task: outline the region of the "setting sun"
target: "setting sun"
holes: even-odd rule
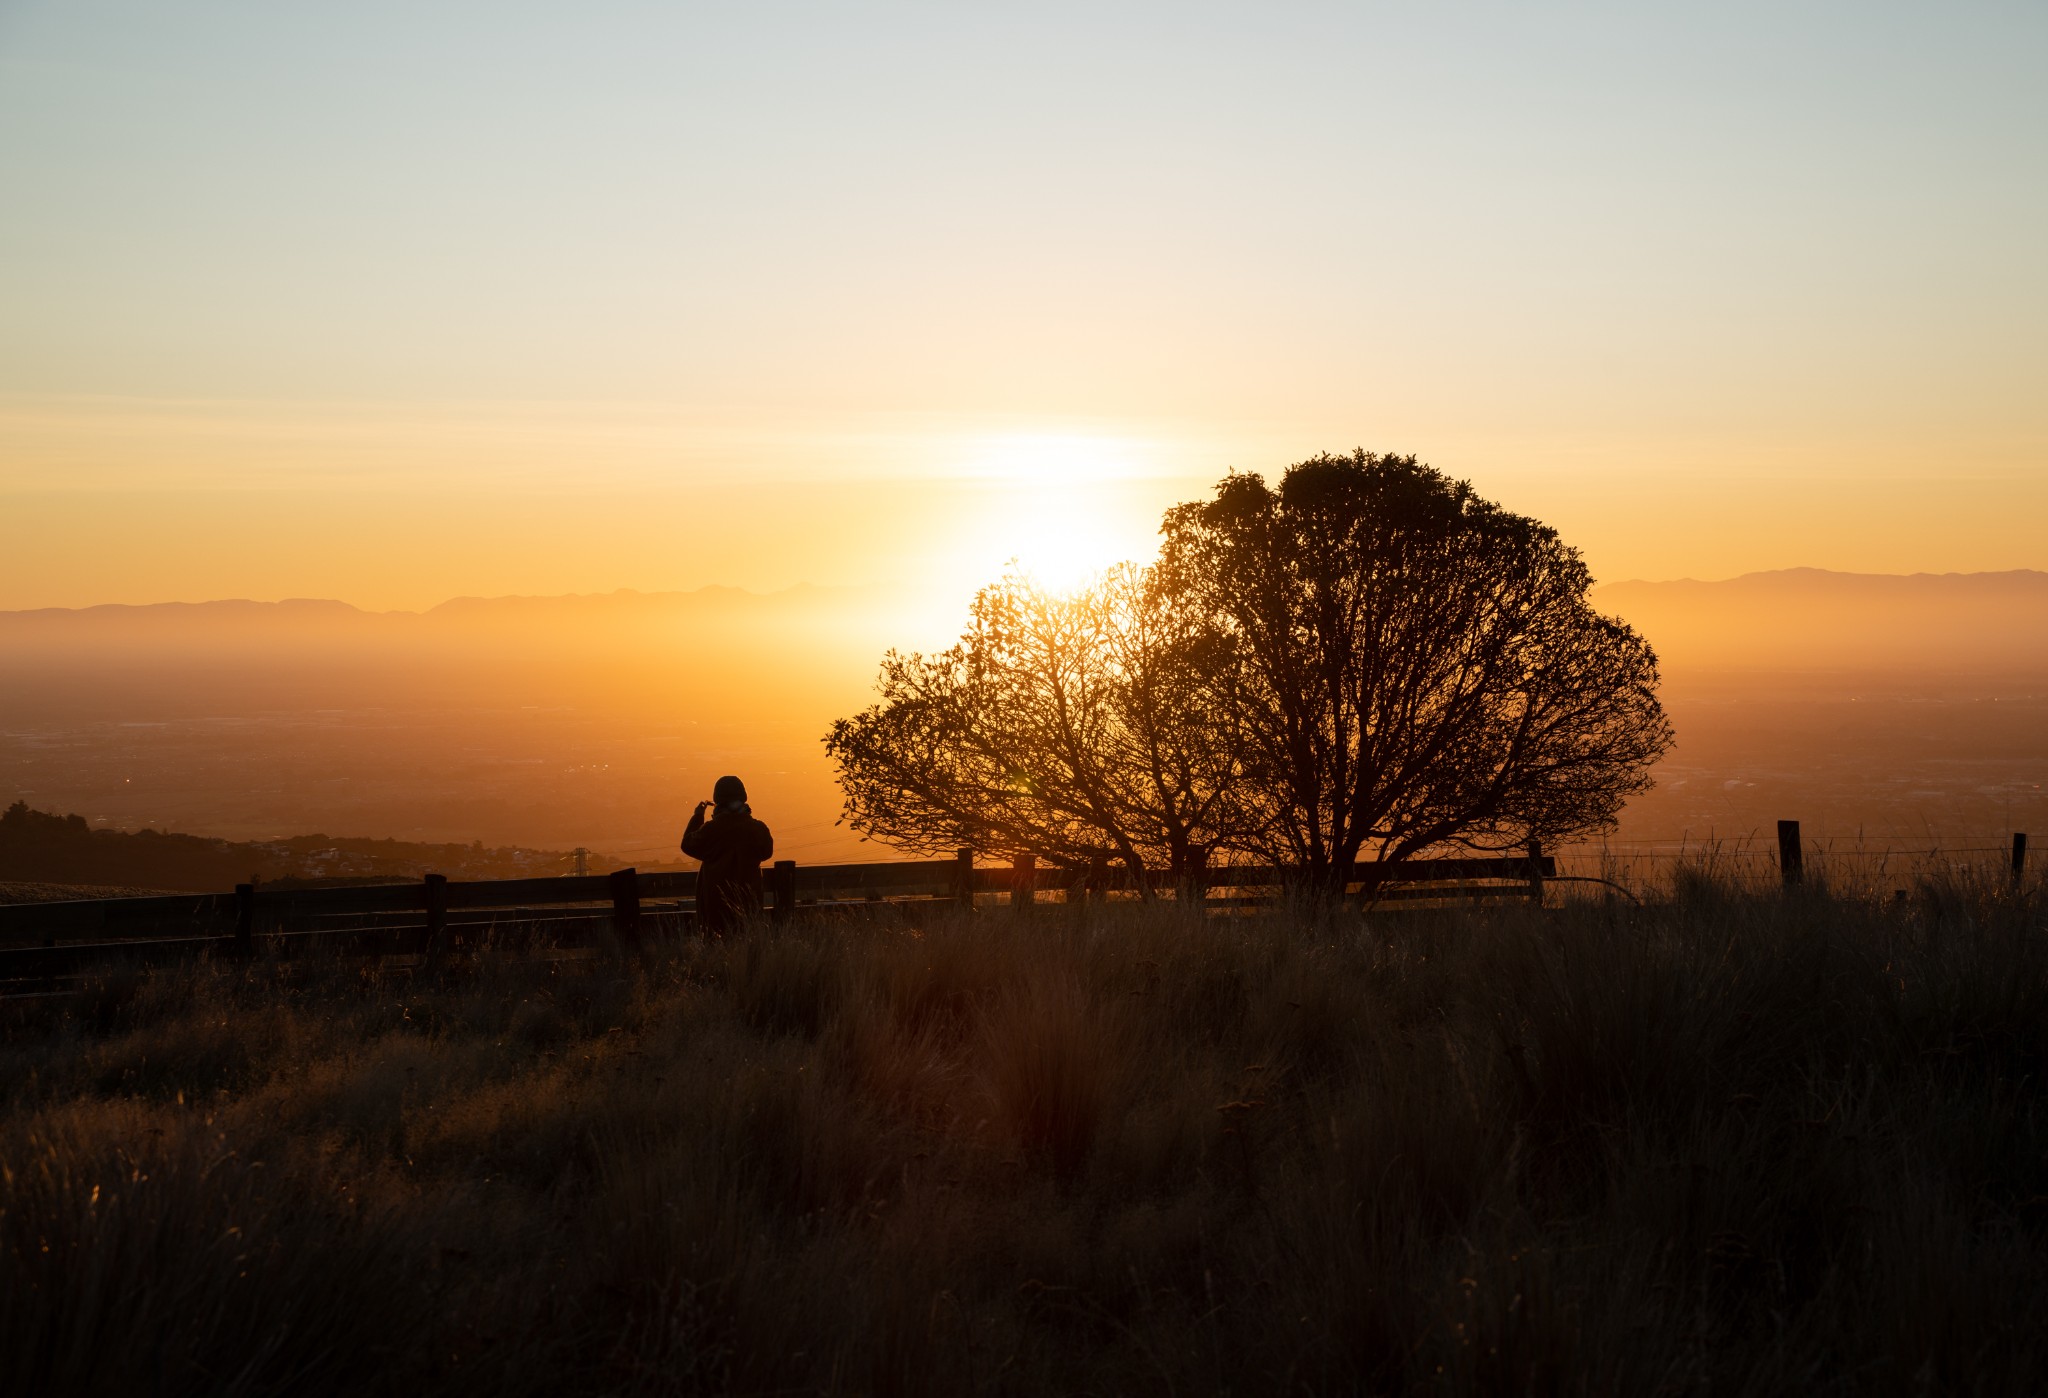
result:
[[[1128,521],[1115,515],[1103,494],[1080,482],[1055,482],[1019,491],[991,538],[997,552],[1044,587],[1062,592],[1077,588],[1118,562],[1141,558],[1141,550],[1150,551],[1142,530],[1132,530]]]
[[[942,572],[953,586],[968,590],[989,583],[1012,565],[1052,591],[1067,591],[1082,585],[1116,563],[1151,557],[1160,509],[1184,489],[1161,469],[1159,446],[1137,439],[1066,433],[1018,433],[989,437],[964,449],[949,473],[965,492],[959,511],[966,516],[948,527],[956,539]]]

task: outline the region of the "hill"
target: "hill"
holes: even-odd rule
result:
[[[854,845],[832,830],[839,804],[817,738],[830,721],[864,701],[879,656],[891,645],[943,642],[955,617],[917,633],[918,602],[875,591],[799,588],[772,595],[712,587],[691,592],[454,599],[424,612],[367,612],[337,601],[219,602],[0,613],[0,799],[83,813],[94,825],[172,827],[245,840],[342,827],[421,842],[609,849],[630,862],[671,858],[691,804],[724,772],[743,772],[780,838],[794,835],[798,858]]]
[[[240,882],[406,881],[434,872],[465,879],[557,875],[570,872],[571,854],[555,851],[340,837],[315,834],[270,841],[239,842],[145,829],[129,832],[92,829],[83,816],[38,812],[18,801],[0,813],[0,880],[9,881],[207,892],[225,891]],[[625,862],[593,852],[587,859],[593,873],[623,867]],[[76,896],[117,896],[102,892]]]

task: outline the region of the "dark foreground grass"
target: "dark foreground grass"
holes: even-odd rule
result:
[[[75,999],[0,1009],[0,1393],[535,1393],[2040,1393],[2048,1372],[2048,933],[2038,908],[2000,891],[1934,887],[1904,906],[1837,896],[1750,898],[1694,879],[1657,906],[1350,921],[1303,914],[1201,925],[1164,910],[1077,923],[991,914],[936,930],[814,929],[579,963],[452,966],[433,975],[259,966],[107,980]]]

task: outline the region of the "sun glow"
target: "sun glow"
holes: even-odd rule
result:
[[[964,473],[972,477],[1005,481],[1028,481],[1043,485],[1060,485],[1130,478],[1150,474],[1147,444],[1123,439],[1078,434],[1020,433],[985,439],[972,449]]]
[[[1145,443],[1077,435],[1021,434],[988,440],[970,458],[962,474],[988,484],[970,554],[961,560],[976,584],[990,582],[1008,562],[1048,589],[1065,592],[1083,586],[1117,562],[1150,558],[1156,517],[1136,501],[1132,487],[1153,476]]]

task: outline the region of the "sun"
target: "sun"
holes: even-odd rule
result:
[[[1060,593],[1081,588],[1116,563],[1150,556],[1152,522],[1132,506],[1129,485],[1145,473],[1142,446],[1112,438],[1057,434],[1020,434],[986,440],[970,459],[966,475],[987,484],[975,552],[984,581],[993,581],[992,563],[996,569],[1010,561],[1041,586]]]
[[[1002,533],[1010,542],[1003,556],[1043,587],[1056,593],[1081,589],[1111,566],[1132,556],[1099,513],[1090,510],[1089,492],[1082,487],[1046,485],[1036,498],[1025,500],[1006,522]]]

